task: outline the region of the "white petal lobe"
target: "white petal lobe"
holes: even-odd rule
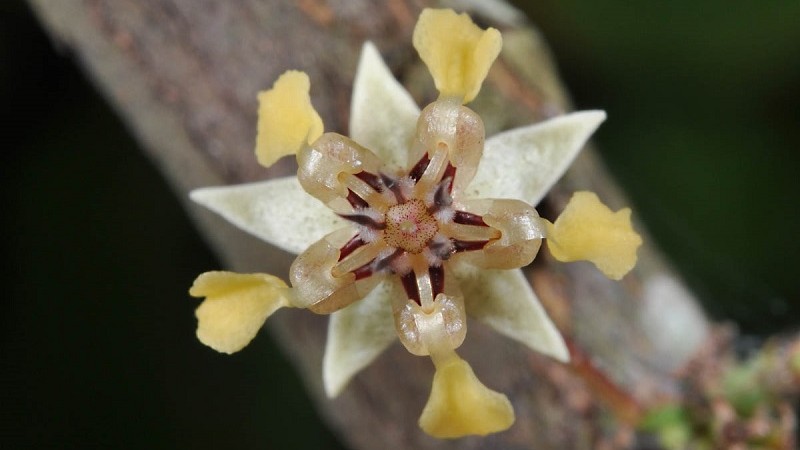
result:
[[[468,314],[482,321],[501,333],[526,345],[532,349],[564,362],[569,361],[569,353],[563,338],[545,311],[520,270],[477,270],[463,265],[456,273],[462,290],[466,295],[465,301]]]
[[[239,228],[269,243],[292,253],[299,254],[311,244],[334,230],[346,226],[346,222],[337,216],[325,205],[303,191],[296,177],[287,177],[262,182],[220,187],[203,188],[192,191],[189,198],[217,213]]]
[[[590,136],[605,119],[606,115],[604,111],[581,111],[557,117],[538,124],[518,128],[495,135],[486,141],[484,153],[475,177],[464,193],[467,198],[512,198],[521,200],[535,206],[569,167]]]
[[[386,164],[400,168],[406,167],[406,159],[413,136],[420,111],[416,104],[404,87],[395,79],[381,57],[373,43],[367,41],[363,47],[355,79],[351,104],[350,135],[353,140],[377,154]]]
[[[331,399],[340,393],[353,376],[368,365],[393,342],[396,336],[391,306],[391,297],[396,294],[393,280],[385,280],[363,299],[343,309],[332,314],[329,323],[328,334],[323,362],[323,380],[326,393]]]

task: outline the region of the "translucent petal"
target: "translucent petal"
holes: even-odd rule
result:
[[[197,277],[188,293],[195,297],[207,297],[195,311],[198,320],[197,337],[201,342],[218,351],[229,354],[239,351],[253,339],[268,317],[280,307],[288,306],[287,285],[279,278],[266,274],[242,274],[218,271],[204,273]]]
[[[357,281],[353,272],[347,272],[340,276],[334,276],[332,270],[339,260],[340,248],[352,238],[355,233],[352,229],[346,228],[332,233],[313,244],[296,258],[290,268],[290,279],[295,291],[293,299],[293,306],[308,308],[315,313],[328,314],[343,308],[364,297],[377,285],[381,277],[373,275]]]
[[[353,140],[370,149],[386,164],[401,169],[411,162],[407,161],[409,149],[413,138],[416,123],[420,110],[406,90],[393,76],[384,62],[375,46],[370,42],[366,42],[363,47],[354,83],[351,105],[350,128],[350,135]]]
[[[507,131],[491,137],[487,140],[482,159],[475,177],[466,190],[466,198],[514,198],[535,206],[567,169],[584,145],[590,136],[605,119],[606,115],[604,111],[583,111],[565,115],[537,124]]]
[[[466,265],[458,265],[454,272],[465,295],[465,301],[468,314],[487,324],[499,332],[526,345],[534,350],[564,362],[569,361],[569,353],[563,338],[544,310],[529,284],[520,270],[491,270],[472,268]]]
[[[395,323],[397,334],[403,344],[410,353],[420,356],[426,356],[436,352],[440,347],[449,350],[458,348],[464,340],[466,333],[466,316],[463,298],[459,296],[451,296],[443,294],[439,294],[434,301],[432,311],[426,311],[415,302],[410,300],[402,307],[394,311]]]
[[[310,146],[302,149],[297,155],[298,167],[297,177],[306,192],[324,203],[329,204],[337,199],[346,198],[348,194],[348,189],[342,178],[342,174],[356,174],[363,171],[378,174],[382,165],[381,161],[375,154],[346,137],[333,133],[325,133]]]
[[[309,94],[310,84],[308,76],[304,72],[294,71],[287,71],[277,79],[272,89],[258,93],[259,106],[256,145],[255,153],[260,164],[268,167],[284,156],[294,154],[302,147],[316,140],[323,133],[323,126],[321,118],[311,104]]]
[[[429,435],[439,438],[456,438],[469,435],[485,435],[506,430],[514,423],[515,417],[513,409],[506,396],[488,388],[479,381],[468,363],[457,356],[437,367],[430,396],[419,420],[420,427]]]
[[[530,264],[538,252],[541,245],[541,241],[545,234],[545,225],[534,208],[522,201],[510,199],[482,199],[464,202],[464,206],[467,211],[482,216],[484,222],[491,227],[500,231],[500,238],[490,241],[482,250],[465,252],[457,254],[453,257],[483,268],[494,269],[516,269]]]
[[[368,365],[396,339],[396,335],[391,313],[391,298],[395,295],[401,295],[402,289],[394,279],[387,278],[374,289],[362,300],[332,314],[328,326],[328,334],[323,361],[323,378],[326,394],[331,398],[337,396],[344,388],[352,377]]]
[[[502,48],[502,38],[498,30],[491,28],[484,31],[474,24],[467,14],[458,15],[451,9],[423,9],[413,33],[413,44],[427,66],[442,97],[454,97],[466,103],[475,98],[492,64]]]
[[[434,150],[441,148],[447,150],[447,161],[457,169],[452,187],[452,196],[457,197],[471,181],[475,174],[483,152],[485,133],[482,119],[473,111],[450,98],[446,98],[435,101],[422,110],[417,125],[417,139],[411,155],[411,162],[415,163],[427,152],[430,157]]]
[[[297,254],[332,231],[346,226],[346,221],[340,218],[324,205],[303,190],[296,177],[287,177],[264,182],[198,189],[191,192],[189,197],[195,202],[204,206],[220,215],[239,228],[263,240],[284,250]]]
[[[575,193],[565,209],[554,224],[547,224],[548,247],[555,258],[565,262],[584,260],[592,261],[607,277],[619,280],[635,266],[637,259],[636,251],[642,243],[642,239],[632,228],[630,218],[631,210],[626,207],[614,213],[599,200],[596,194],[586,191]]]

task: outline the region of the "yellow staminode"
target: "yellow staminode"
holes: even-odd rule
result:
[[[480,382],[467,362],[456,356],[436,368],[431,394],[419,420],[420,427],[431,436],[439,438],[455,438],[470,435],[485,435],[508,429],[515,422],[514,410],[506,396],[488,388]]]
[[[609,278],[619,280],[633,268],[637,260],[636,251],[642,242],[641,238],[632,228],[630,217],[631,211],[628,207],[614,212],[600,202],[596,194],[586,191],[575,193],[563,212],[553,224],[547,222],[547,241],[550,251],[555,258],[563,262],[582,260],[590,261]]]
[[[413,44],[431,73],[441,96],[451,96],[463,99],[463,104],[472,101],[478,93],[490,67],[500,52],[502,45],[502,38],[498,30],[491,28],[484,31],[474,24],[469,16],[465,14],[458,15],[451,9],[424,9],[421,14],[413,34]]]
[[[295,154],[304,145],[310,144],[322,134],[323,130],[322,120],[312,105],[309,97],[310,82],[306,73],[298,71],[287,71],[279,77],[272,89],[258,93],[259,106],[256,145],[256,155],[259,163],[266,167],[270,166],[283,156]]]
[[[286,283],[274,276],[265,274],[242,274],[220,271],[202,273],[194,282],[188,293],[195,297],[206,297],[205,301],[197,308],[196,315],[198,320],[197,337],[204,344],[220,352],[232,354],[242,349],[253,339],[265,321],[274,311],[289,304],[286,294],[288,289]]]

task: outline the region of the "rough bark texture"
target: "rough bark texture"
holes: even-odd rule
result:
[[[279,74],[290,67],[308,72],[312,81],[312,99],[329,130],[346,133],[351,85],[360,47],[366,39],[376,42],[393,71],[421,104],[435,97],[431,81],[409,41],[420,8],[439,5],[428,1],[306,0],[245,0],[230,2],[203,0],[29,0],[57,42],[75,54],[183,199],[191,188],[258,180],[292,172],[291,162],[266,171],[255,163],[253,152],[256,118],[256,92],[270,87]],[[433,369],[428,359],[413,357],[397,344],[354,380],[339,399],[327,400],[322,392],[320,373],[327,319],[304,311],[285,311],[270,320],[270,329],[296,364],[324,416],[352,448],[501,448],[574,449],[623,446],[630,442],[620,429],[636,420],[641,405],[675,391],[671,372],[681,365],[704,337],[707,325],[695,301],[648,243],[641,249],[639,266],[620,283],[607,280],[588,264],[560,264],[551,260],[544,249],[529,273],[537,293],[570,342],[575,358],[571,367],[556,363],[473,323],[461,352],[486,384],[508,395],[514,404],[518,422],[508,431],[494,436],[441,442],[428,437],[417,428],[417,419],[428,395]],[[472,14],[480,24],[497,27],[504,33],[504,50],[478,99],[472,105],[486,121],[487,133],[539,120],[570,108],[540,36],[524,18],[496,8]],[[286,276],[291,256],[268,246],[187,202],[187,207],[210,242],[231,269],[270,272]],[[627,203],[593,152],[588,148],[540,209],[552,219],[575,189],[592,189],[615,209]]]

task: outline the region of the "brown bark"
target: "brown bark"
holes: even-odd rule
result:
[[[371,2],[366,0],[246,0],[230,2],[203,0],[29,0],[55,39],[76,55],[182,198],[195,187],[252,181],[292,172],[291,162],[266,171],[254,162],[256,92],[269,87],[281,72],[290,68],[308,71],[312,81],[312,99],[329,130],[346,133],[351,85],[360,47],[366,39],[376,42],[390,66],[421,104],[434,97],[432,83],[409,42],[418,11],[430,1]],[[517,412],[517,423],[509,431],[491,437],[442,442],[425,436],[415,424],[427,397],[433,371],[428,359],[413,357],[397,344],[354,380],[338,400],[327,400],[321,390],[321,362],[326,330],[325,318],[303,311],[281,312],[270,320],[270,329],[292,358],[325,417],[353,448],[507,448],[570,449],[593,448],[616,431],[601,416],[612,414],[623,429],[637,420],[641,405],[676,389],[671,374],[703,338],[706,323],[691,297],[646,238],[637,268],[620,283],[607,280],[587,264],[560,264],[549,259],[544,249],[529,273],[536,291],[572,345],[575,362],[567,367],[522,347],[473,322],[461,352],[486,384],[510,396]],[[492,13],[475,16],[481,22],[498,28],[504,33],[504,50],[480,96],[472,105],[484,118],[488,133],[539,120],[569,107],[543,43],[532,26],[523,20]],[[210,242],[231,269],[277,273],[285,277],[291,256],[268,246],[187,202],[187,207]],[[588,149],[542,205],[544,213],[560,210],[574,189],[592,189],[615,209],[627,203],[592,150]],[[684,329],[661,326],[677,322],[691,324]]]

